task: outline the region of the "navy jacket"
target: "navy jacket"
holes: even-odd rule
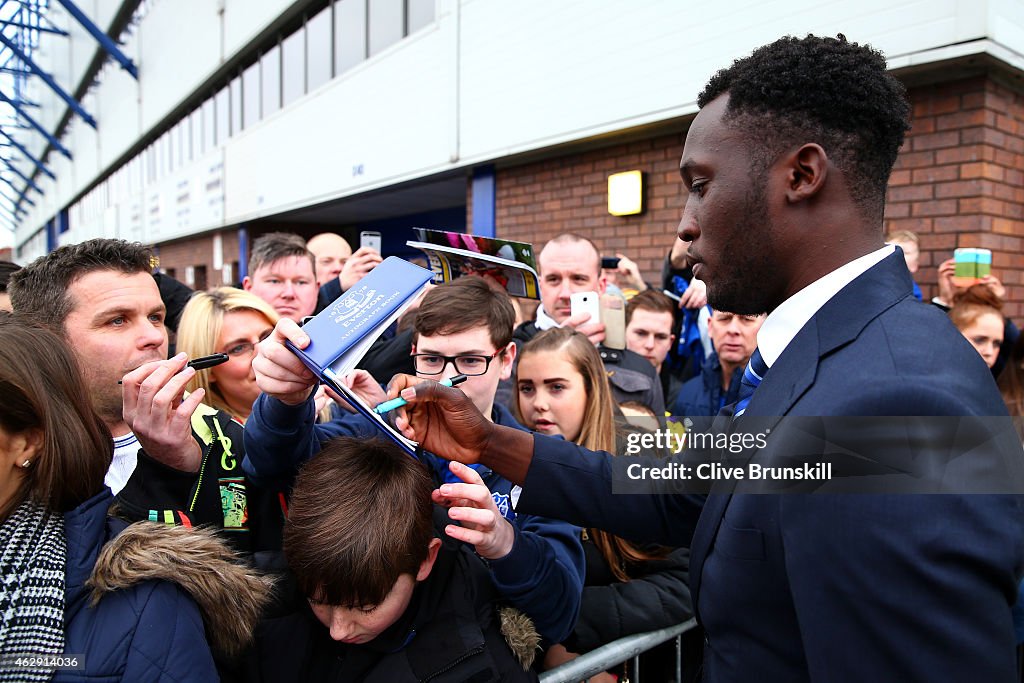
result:
[[[198,608],[191,598],[177,585],[161,581],[147,581],[105,595],[95,607],[90,607],[90,590],[84,585],[92,572],[101,548],[120,531],[124,524],[106,516],[113,499],[108,489],[65,515],[66,559],[65,653],[80,655],[81,670],[60,670],[52,680],[61,683],[73,681],[189,681],[204,682],[220,680],[206,639],[204,623]]]
[[[578,528],[566,522],[512,511],[512,483],[485,468],[477,468],[498,506],[517,530],[512,550],[506,557],[489,562],[493,579],[499,592],[507,601],[532,619],[537,630],[548,641],[559,642],[569,635],[577,619],[585,571],[585,561]],[[312,398],[297,406],[289,406],[261,393],[245,426],[246,457],[242,467],[257,481],[291,480],[302,464],[319,452],[322,443],[337,436],[378,437],[380,432],[369,420],[356,413],[315,426]],[[496,403],[491,417],[496,423],[522,429],[507,410]],[[443,481],[447,470],[447,460],[427,454],[438,481]]]
[[[605,529],[620,536],[691,546],[691,587],[699,618],[706,630],[705,659],[707,681],[1013,681],[1017,675],[1011,614],[1024,564],[1024,511],[1019,497],[994,495],[738,494],[713,492],[702,509],[700,497],[685,495],[611,495],[613,460],[560,440],[535,436],[534,455],[519,508]],[[897,253],[868,270],[826,303],[789,344],[756,391],[742,420],[760,416],[1006,415],[1001,399],[981,358],[939,311],[916,302],[902,256]],[[1020,461],[1020,443],[1011,437],[960,460],[975,468]],[[748,457],[772,462],[785,456],[771,441]]]
[[[737,401],[744,367],[741,365],[734,370],[727,391],[723,393],[721,386],[721,365],[716,354],[712,353],[705,361],[701,368],[700,374],[684,383],[670,409],[672,415],[693,417],[702,416],[716,417],[723,406]]]

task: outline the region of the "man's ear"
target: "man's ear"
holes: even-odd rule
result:
[[[791,203],[795,203],[809,199],[821,191],[828,176],[829,161],[825,150],[819,145],[815,143],[806,143],[785,158],[786,172],[786,199]]]
[[[242,287],[244,291],[251,291],[252,285],[252,279],[248,275],[243,278]]]
[[[505,347],[503,356],[499,356],[502,364],[501,368],[500,377],[501,380],[508,380],[511,376],[512,370],[517,353],[517,347],[514,341],[510,341],[506,347]]]
[[[606,276],[605,276],[602,271],[597,280],[597,291],[596,289],[598,295],[603,295],[607,288],[608,281]]]
[[[435,537],[431,539],[428,549],[428,554],[421,564],[416,576],[416,581],[421,582],[427,579],[431,572],[437,557],[441,544],[441,540]]]

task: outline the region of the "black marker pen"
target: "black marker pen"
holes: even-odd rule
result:
[[[192,360],[187,363],[185,367],[191,367],[198,371],[199,370],[207,369],[221,364],[227,362],[229,358],[228,354],[222,353],[217,353],[206,356],[203,356]],[[117,384],[123,384],[120,379]]]

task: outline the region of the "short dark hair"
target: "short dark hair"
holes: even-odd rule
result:
[[[25,470],[25,479],[6,509],[0,506],[0,520],[4,518],[26,498],[30,498],[57,512],[70,511],[101,491],[104,485],[104,478],[112,460],[113,444],[110,434],[102,420],[93,410],[87,389],[74,356],[65,342],[53,331],[27,323],[17,315],[0,315],[0,408],[0,425],[7,433],[19,433],[31,429],[39,429],[43,437],[43,447]]]
[[[71,285],[85,275],[93,272],[110,270],[128,274],[153,272],[153,251],[140,243],[116,239],[98,238],[72,245],[62,246],[12,274],[9,285],[12,307],[19,316],[62,332],[64,323],[74,304],[68,292]]]
[[[486,326],[491,340],[497,349],[503,349],[511,341],[515,322],[515,311],[506,291],[488,284],[483,278],[476,276],[465,276],[435,288],[428,292],[417,310],[414,327],[416,337],[455,334],[477,327]]]
[[[9,261],[2,260],[0,263],[0,293],[5,293],[8,289],[8,285],[11,275],[15,272],[21,269],[21,266]]]
[[[818,142],[845,176],[851,195],[865,217],[881,220],[888,179],[907,130],[910,110],[904,86],[887,71],[884,55],[869,46],[850,42],[841,34],[836,38],[811,36],[800,38],[787,36],[757,50],[714,75],[697,98],[701,108],[724,93],[729,95],[726,118],[762,147],[756,157],[765,168],[786,149],[807,142]]]
[[[295,233],[273,232],[262,235],[254,240],[248,264],[248,273],[251,278],[259,268],[273,263],[283,258],[299,256],[308,258],[315,274],[316,268],[316,260],[314,255],[308,250],[305,239]]]
[[[306,596],[318,603],[353,608],[380,604],[389,593],[401,574],[410,574],[415,578],[423,561],[427,558],[430,541],[434,537],[431,496],[433,484],[426,467],[392,443],[377,439],[363,440],[350,437],[341,437],[330,440],[318,455],[304,465],[296,479],[283,536],[284,553],[299,587]]]
[[[674,317],[677,308],[673,301],[664,294],[652,289],[648,289],[635,295],[627,302],[625,318],[627,326],[632,318],[634,311],[638,309],[648,310],[657,313],[666,313]]]

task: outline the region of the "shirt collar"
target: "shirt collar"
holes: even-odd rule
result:
[[[758,348],[767,366],[771,367],[802,328],[825,304],[851,282],[895,251],[895,246],[888,244],[881,248],[849,262],[808,285],[787,299],[768,315],[757,335]]]
[[[558,323],[546,313],[546,312],[542,303],[537,309],[536,313],[535,324],[538,330],[545,330],[557,327],[559,327]]]

